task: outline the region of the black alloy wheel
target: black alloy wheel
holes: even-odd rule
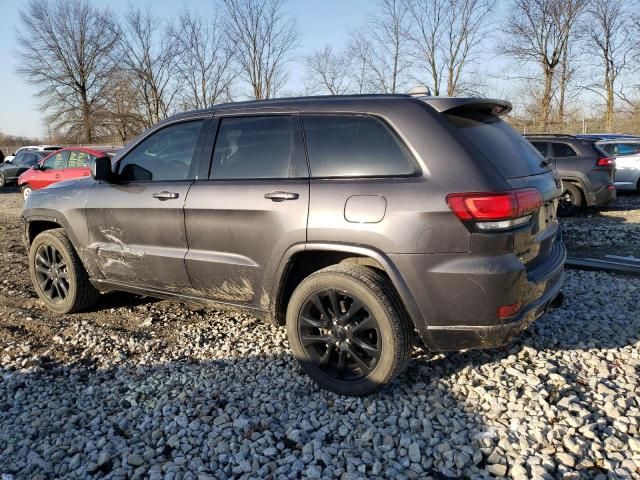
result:
[[[38,233],[31,243],[29,251],[29,269],[31,278],[35,291],[46,307],[55,312],[63,314],[76,312],[92,306],[99,299],[99,293],[90,281],[89,276],[78,256],[70,240],[62,229],[53,229]]]
[[[334,289],[327,289],[312,294],[305,302],[299,315],[298,330],[300,341],[309,359],[324,373],[334,378],[342,380],[359,380],[370,374],[379,361],[382,349],[380,328],[375,318],[362,302],[352,294]]]
[[[61,253],[53,245],[43,244],[37,250],[35,256],[35,272],[38,283],[44,294],[53,302],[62,302],[67,298],[70,288],[70,280],[66,263]]]
[[[410,357],[413,341],[413,326],[398,295],[389,279],[381,270],[363,265],[339,264],[324,268],[304,278],[294,290],[288,303],[286,314],[287,337],[293,353],[302,368],[320,387],[339,394],[361,396],[369,394],[387,385],[405,369]]]

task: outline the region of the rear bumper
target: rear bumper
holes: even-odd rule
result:
[[[402,273],[422,315],[422,319],[415,321],[418,332],[427,347],[433,351],[450,351],[483,348],[493,348],[506,344],[515,336],[547,311],[562,288],[566,250],[558,234],[557,240],[543,263],[528,271],[513,254],[490,257],[481,257],[454,255],[449,256],[433,255],[393,255],[393,261]],[[515,304],[522,301],[522,306],[516,315],[505,319],[499,318],[497,314],[499,306]]]
[[[616,190],[615,185],[611,184],[601,188],[597,191],[587,191],[585,194],[587,206],[593,206],[604,205],[616,199]]]
[[[554,278],[553,285],[539,298],[524,307],[516,317],[500,324],[482,326],[468,325],[438,326],[430,329],[430,339],[434,346],[429,348],[435,351],[443,351],[499,347],[509,343],[514,337],[527,328],[536,320],[549,310],[551,305],[560,293],[565,272],[561,271],[559,275]]]

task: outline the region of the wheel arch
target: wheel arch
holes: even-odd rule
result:
[[[307,243],[293,246],[285,253],[278,266],[273,284],[270,308],[270,315],[273,322],[279,325],[284,325],[286,316],[286,307],[293,291],[300,281],[309,275],[325,267],[341,263],[354,263],[370,266],[381,271],[388,277],[399,296],[406,311],[414,325],[424,321],[411,292],[394,263],[382,252],[372,247],[357,245],[337,243]]]
[[[24,235],[27,248],[30,248],[33,239],[39,234],[45,231],[55,229],[62,229],[69,239],[77,253],[80,253],[78,240],[75,235],[72,229],[64,217],[56,215],[30,215],[24,217],[25,229]]]

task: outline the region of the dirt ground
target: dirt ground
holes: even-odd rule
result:
[[[164,344],[172,342],[172,338],[179,329],[175,325],[202,320],[206,310],[199,307],[187,307],[176,302],[164,301],[122,293],[104,294],[100,303],[88,312],[70,315],[60,315],[49,312],[39,300],[31,285],[25,248],[21,236],[21,223],[20,218],[23,202],[21,194],[16,188],[0,189],[0,249],[2,253],[0,265],[0,359],[14,349],[28,348],[23,367],[31,367],[29,358],[38,358],[42,361],[41,355],[55,363],[66,363],[77,354],[71,347],[50,340],[55,337],[64,337],[67,329],[76,330],[88,321],[97,326],[107,334],[111,331],[122,333],[129,332],[134,336],[150,333],[161,338]],[[153,319],[173,317],[170,325]]]

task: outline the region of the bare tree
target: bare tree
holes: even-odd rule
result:
[[[322,50],[317,50],[305,58],[307,83],[310,91],[326,91],[332,95],[339,95],[344,94],[350,91],[353,82],[352,73],[352,63],[349,55],[345,52],[334,52],[331,46],[327,46]]]
[[[576,73],[576,69],[573,60],[574,55],[572,46],[577,42],[571,38],[563,52],[559,67],[558,90],[558,108],[557,117],[558,123],[563,124],[565,120],[567,107],[567,103],[569,96],[569,87]]]
[[[131,7],[125,18],[120,48],[124,68],[129,72],[143,103],[145,125],[149,127],[168,116],[173,108],[175,99],[179,89],[176,60],[178,51],[176,42],[174,37],[168,34],[168,28],[158,19],[153,16],[149,9],[144,11]]]
[[[439,95],[445,92],[451,96],[458,92],[462,75],[469,64],[476,60],[480,45],[486,37],[486,28],[490,14],[495,6],[495,0],[406,0],[412,20],[410,35],[412,40],[413,54],[420,69],[426,71],[434,94]]]
[[[508,55],[524,63],[532,62],[540,66],[543,74],[543,87],[540,99],[540,106],[543,128],[547,129],[551,116],[551,108],[556,71],[562,61],[564,53],[568,46],[572,32],[584,10],[589,0],[513,0],[510,6],[505,31],[505,38],[501,50]]]
[[[242,72],[242,76],[250,85],[254,99],[266,99],[274,97],[283,86],[288,78],[287,64],[291,60],[291,56],[298,43],[298,30],[295,18],[285,12],[283,8],[283,0],[220,0],[224,11],[225,30],[236,50],[235,58]]]
[[[49,113],[48,118],[54,129],[61,129],[74,138],[89,143],[95,140],[97,124],[95,113],[103,107],[108,79],[117,66],[111,54],[118,40],[118,31],[110,11],[92,6],[85,0],[57,0],[50,2],[43,0],[30,0],[20,14],[21,25],[18,31],[20,66],[17,71],[29,82],[38,86],[43,108]]]
[[[149,125],[145,120],[145,110],[141,96],[135,86],[136,82],[132,74],[125,70],[119,70],[112,75],[109,81],[109,87],[107,93],[108,101],[104,109],[103,116],[111,134],[115,138],[121,143],[125,143],[143,131]]]
[[[615,108],[616,89],[620,76],[629,65],[630,55],[637,43],[632,32],[631,12],[626,9],[628,2],[624,0],[592,0],[588,10],[589,18],[588,43],[594,50],[599,59],[602,78],[602,82],[598,82],[588,88],[596,92],[605,99],[605,124],[608,131],[612,131]]]
[[[359,64],[366,67],[367,78],[362,80],[369,84],[369,90],[376,92],[391,93],[397,93],[407,84],[409,77],[410,62],[408,48],[409,14],[404,0],[380,0],[378,10],[371,16],[365,25],[351,34],[350,54]]]
[[[217,15],[203,17],[186,9],[180,16],[176,27],[171,29],[171,34],[175,40],[178,51],[177,72],[184,81],[185,87],[180,95],[181,106],[186,109],[197,109],[209,107],[214,104],[231,99],[231,85],[239,73],[233,62],[233,54],[232,49],[223,30],[223,26]]]

